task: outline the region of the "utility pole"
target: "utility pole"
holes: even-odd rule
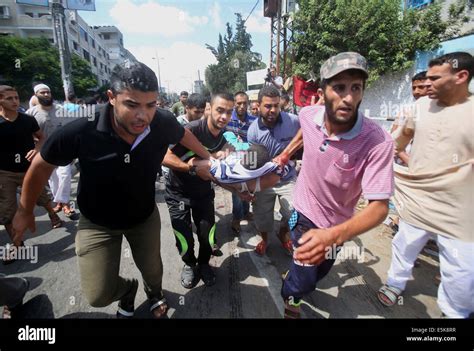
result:
[[[271,27],[270,40],[271,44],[270,59],[270,65],[275,64],[277,72],[284,77],[287,73],[291,71],[291,60],[288,56],[291,50],[291,44],[293,40],[293,35],[291,13],[295,12],[296,1],[292,0],[264,0],[264,17],[271,18]]]
[[[157,52],[155,49],[155,53],[156,57],[155,58],[152,59],[154,59],[156,58],[158,71],[158,81],[159,87],[158,91],[160,95],[161,93],[161,79],[160,66],[160,62],[159,64],[160,58],[158,56]]]
[[[69,94],[74,94],[74,87],[73,89],[71,70],[72,72],[71,58],[69,48],[66,28],[64,7],[61,0],[53,0],[52,7],[53,28],[55,41],[58,46],[60,58],[61,74],[66,101]]]

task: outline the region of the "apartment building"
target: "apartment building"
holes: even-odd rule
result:
[[[66,29],[68,36],[68,43],[70,52],[79,56],[89,62],[92,71],[97,77],[99,86],[106,84],[109,79],[111,71],[116,64],[123,61],[124,59],[135,60],[134,56],[123,47],[123,37],[121,32],[113,26],[114,40],[108,39],[103,39],[102,34],[92,27],[88,25],[78,13],[76,10],[65,10],[66,22]],[[53,23],[50,8],[46,7],[21,4],[17,4],[15,0],[0,0],[0,35],[8,35],[17,36],[23,38],[33,38],[44,37],[54,44]],[[115,37],[120,38],[115,41]]]

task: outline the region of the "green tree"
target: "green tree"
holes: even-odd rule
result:
[[[58,99],[63,99],[64,96],[59,59],[59,51],[45,38],[30,38],[26,39],[15,37],[0,37],[0,57],[2,57],[0,64],[0,80],[1,84],[11,85],[17,88],[22,100],[26,100],[33,94],[32,85],[37,82],[42,82],[50,86],[53,95]],[[88,94],[88,90],[95,88],[97,85],[97,80],[91,71],[88,62],[73,54],[72,61],[72,79],[77,96],[84,96]]]
[[[206,84],[211,93],[222,91],[227,91],[234,92],[246,90],[246,72],[260,69],[265,67],[261,60],[261,55],[252,51],[252,46],[251,35],[247,33],[245,23],[241,15],[236,13],[236,21],[235,32],[229,23],[226,24],[226,33],[224,37],[220,33],[219,36],[217,49],[207,44],[207,47],[217,59],[217,63],[208,66],[205,73]]]
[[[467,0],[462,0],[453,7],[447,20],[441,19],[441,6],[438,2],[422,10],[416,10],[410,9],[403,11],[401,0],[299,0],[300,11],[295,14],[294,22],[295,40],[294,48],[295,62],[293,73],[304,77],[319,76],[319,70],[322,63],[331,56],[344,51],[356,51],[366,57],[369,63],[370,82],[378,78],[381,74],[403,70],[412,66],[418,50],[435,50],[441,41],[458,32],[460,23],[464,20],[462,14],[467,4]]]

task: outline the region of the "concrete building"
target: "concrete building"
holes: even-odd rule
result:
[[[112,67],[126,60],[128,60],[132,62],[137,61],[133,54],[124,48],[123,35],[117,27],[113,26],[94,26],[92,28],[96,34],[101,40],[105,46],[110,57],[111,68]]]
[[[112,40],[103,38],[108,36],[88,25],[76,11],[72,11],[66,10],[66,29],[68,36],[69,51],[73,54],[75,54],[89,62],[92,71],[97,77],[99,86],[106,84],[109,79],[111,71],[115,65],[127,58],[135,60],[132,54],[127,51],[123,46],[123,37],[119,30],[115,27],[97,27],[100,28],[113,28]],[[33,38],[44,37],[54,44],[53,25],[51,13],[51,9],[46,7],[17,4],[15,0],[0,0],[0,35],[8,35],[17,36],[23,38]],[[118,36],[118,40],[114,39]]]

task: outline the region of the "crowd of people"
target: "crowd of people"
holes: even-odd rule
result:
[[[215,216],[215,184],[232,193],[232,219],[230,229],[239,236],[242,219],[253,221],[261,239],[254,249],[258,255],[265,255],[274,227],[275,203],[278,199],[281,218],[276,235],[292,261],[284,277],[281,292],[287,318],[301,318],[301,302],[330,271],[338,256],[327,257],[327,247],[343,248],[344,243],[378,226],[388,218],[390,200],[394,203],[400,218],[392,245],[392,260],[386,284],[379,289],[377,297],[385,306],[394,306],[403,293],[418,254],[431,237],[439,247],[441,281],[438,292],[438,304],[442,313],[449,318],[468,318],[474,311],[474,254],[473,221],[468,209],[472,206],[474,147],[472,134],[474,101],[468,87],[474,72],[474,58],[467,53],[455,52],[431,60],[426,71],[413,77],[414,108],[401,111],[390,134],[360,111],[369,74],[366,59],[356,52],[344,52],[329,58],[321,67],[319,98],[296,114],[291,113],[291,98],[281,92],[282,82],[271,69],[272,81],[260,90],[257,101],[251,101],[245,92],[216,92],[209,100],[199,94],[180,93],[179,101],[168,110],[158,92],[157,76],[143,63],[116,66],[112,73],[107,103],[98,105],[93,115],[64,118],[66,113],[81,109],[72,96],[61,106],[54,104],[49,87],[44,84],[35,85],[30,109],[20,113],[19,97],[14,87],[0,85],[0,224],[4,225],[14,248],[22,246],[24,233],[35,228],[34,204],[47,209],[53,229],[63,225],[57,214],[62,210],[67,217],[77,215],[70,203],[72,165],[78,161],[80,172],[77,202],[80,213],[75,241],[82,291],[92,307],[105,307],[118,300],[117,318],[133,318],[139,281],[119,275],[122,239],[127,238],[136,265],[142,276],[152,315],[156,318],[166,316],[169,305],[162,291],[163,264],[160,251],[161,219],[155,200],[155,181],[163,173],[165,184],[165,197],[178,252],[183,264],[180,281],[183,288],[192,289],[202,280],[207,287],[216,284],[215,268],[209,265],[210,257],[220,255]],[[0,304],[15,312],[28,288],[28,280],[0,275]],[[369,202],[361,211],[354,211],[361,196]],[[296,168],[297,155],[301,155],[301,169]],[[22,188],[19,204],[16,195],[18,186]],[[112,209],[103,203],[121,203]],[[195,255],[195,234],[200,248]],[[3,263],[14,263],[7,256]]]

